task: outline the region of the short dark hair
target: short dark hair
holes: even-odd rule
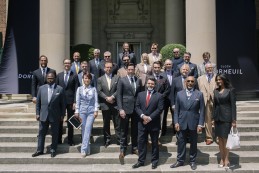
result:
[[[48,76],[49,74],[53,74],[54,78],[56,78],[56,73],[54,71],[50,71],[45,75]]]
[[[83,73],[83,79],[85,75],[88,79],[92,80],[92,75],[89,73]]]
[[[132,63],[130,63],[127,65],[127,69],[129,66],[133,66],[135,69],[135,65]]]
[[[45,57],[47,60],[48,62],[48,60],[47,56],[43,55],[42,54],[39,58],[40,61],[42,57]]]
[[[153,61],[153,66],[155,64],[160,65],[161,68],[162,64],[161,61],[155,61],[154,63]]]
[[[156,84],[156,80],[154,76],[149,76],[146,81],[146,84],[148,80],[154,81],[155,85]]]

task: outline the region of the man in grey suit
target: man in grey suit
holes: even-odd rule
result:
[[[197,151],[197,141],[198,133],[202,133],[202,127],[204,124],[204,117],[205,107],[204,100],[202,92],[198,91],[199,90],[194,89],[195,79],[193,76],[190,76],[185,79],[186,89],[182,90],[177,93],[175,108],[174,117],[175,129],[178,135],[177,162],[170,166],[171,168],[175,168],[183,165],[186,157],[186,150],[187,134],[189,134],[190,146],[189,156],[191,169],[193,170],[197,169],[196,161]]]
[[[104,67],[105,74],[99,78],[98,79],[97,92],[98,92],[100,108],[102,110],[103,120],[103,129],[104,141],[104,145],[106,148],[110,145],[111,141],[110,122],[110,120],[112,120],[114,125],[115,133],[118,145],[120,144],[120,140],[119,119],[118,110],[116,109],[117,105],[116,101],[117,89],[117,85],[119,78],[119,76],[115,75],[112,74],[113,63],[111,62],[105,62]]]
[[[132,151],[131,149],[132,154],[138,154],[137,147],[137,138],[138,134],[137,121],[137,116],[135,110],[135,104],[136,98],[142,87],[142,83],[140,79],[139,79],[134,75],[135,73],[135,67],[133,63],[129,63],[127,67],[127,76],[124,77],[119,80],[117,88],[117,102],[120,118],[120,153],[119,158],[121,163],[123,164],[124,162],[124,158],[126,150],[128,144],[127,142],[127,138],[129,125],[129,121],[131,118],[131,139]]]
[[[47,83],[49,84],[46,84],[40,87],[37,95],[36,110],[36,120],[39,121],[39,126],[38,145],[37,150],[33,155],[32,153],[32,157],[35,157],[43,154],[44,150],[45,137],[47,133],[49,126],[50,123],[51,125],[52,140],[51,149],[51,157],[55,157],[56,155],[56,151],[58,142],[59,126],[60,121],[64,119],[63,118],[65,114],[65,95],[62,87],[55,84],[55,73],[51,72],[47,74]]]

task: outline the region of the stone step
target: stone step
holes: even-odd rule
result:
[[[162,163],[158,165],[156,170],[151,169],[151,165],[149,160],[146,160],[146,165],[137,169],[133,169],[132,166],[134,164],[127,164],[123,165],[117,164],[81,164],[77,163],[73,164],[19,164],[0,164],[0,173],[17,173],[17,169],[21,173],[52,173],[90,173],[88,172],[95,173],[113,173],[117,172],[124,173],[144,173],[148,172],[157,173],[170,173],[174,172],[183,173],[191,173],[195,172],[204,173],[219,173],[226,172],[249,173],[254,173],[259,172],[259,165],[254,163],[245,163],[235,164],[231,165],[229,171],[224,168],[218,168],[218,164],[214,163],[206,164],[198,164],[196,170],[192,171],[187,161],[184,166],[172,169],[169,166],[173,163],[166,164]]]
[[[0,142],[36,142],[37,140],[37,134],[31,133],[25,134],[27,133],[19,133],[21,134],[15,133],[4,133],[0,134]],[[259,132],[239,132],[241,141],[259,141]],[[174,137],[170,131],[166,134],[167,135],[161,137],[160,140],[163,143],[177,142],[176,141],[175,135]],[[102,134],[98,134],[100,135],[93,136],[95,143],[99,143],[103,144],[103,136]],[[81,141],[81,133],[78,133],[74,135],[74,140],[77,144],[78,143]],[[202,132],[204,133],[198,136],[199,142],[203,141],[204,140],[205,132]],[[51,135],[47,135],[46,138],[46,142],[51,142]],[[112,135],[111,139],[116,142],[115,138],[115,134],[113,132]],[[63,134],[63,141],[66,141],[67,134]]]
[[[90,155],[85,158],[81,158],[80,152],[76,153],[57,153],[57,156],[54,158],[50,158],[50,154],[46,154],[39,156],[35,158],[31,157],[32,153],[16,153],[18,152],[9,153],[0,153],[0,163],[3,164],[11,164],[9,163],[16,164],[73,164],[71,165],[78,164],[91,164],[89,165],[96,164],[120,164],[119,157],[119,152],[113,153],[94,153]],[[229,157],[231,164],[248,163],[256,163],[258,166],[259,160],[259,151],[231,151]],[[197,164],[213,164],[218,163],[219,153],[218,151],[204,152],[198,151],[196,160]],[[173,163],[176,161],[177,153],[175,152],[160,152],[159,161],[160,165]],[[127,154],[125,157],[125,164],[133,164],[137,162],[138,156],[131,154]],[[147,155],[146,161],[151,161],[151,154],[149,151]],[[189,159],[189,155],[187,153],[186,157],[186,161],[190,160]]]
[[[37,147],[37,143],[36,141],[34,142],[19,142],[21,143],[13,142],[1,142],[0,145],[0,151],[1,153],[6,152],[29,152],[31,153],[35,151]],[[120,146],[115,144],[111,144],[106,149],[103,145],[103,143],[94,143],[92,144],[91,145],[91,153],[115,153],[120,151]],[[80,150],[81,144],[77,142],[75,146],[70,146],[66,143],[62,143],[64,144],[59,144],[57,152],[62,153],[76,153],[80,152]],[[259,151],[259,143],[248,141],[241,141],[241,148],[237,150],[240,151]],[[200,143],[198,143],[198,149],[203,152],[216,151],[218,151],[218,146],[215,142],[210,145],[206,145],[205,141]],[[160,152],[176,152],[177,150],[177,146],[174,141],[170,143],[163,143],[160,147]],[[49,149],[50,143],[49,142],[45,144],[48,151]],[[189,144],[187,144],[187,148],[189,148]],[[149,145],[147,147],[151,148]],[[130,146],[128,148],[130,151]],[[75,141],[78,142],[80,141]]]
[[[0,134],[3,133],[5,134],[10,133],[16,133],[20,134],[25,133],[32,133],[37,134],[38,132],[38,126],[0,126]],[[241,132],[259,132],[259,124],[238,124],[238,131]],[[103,128],[103,127],[98,125],[94,125],[92,132],[93,135],[98,135],[102,134]],[[81,129],[74,129],[75,133],[76,134],[77,134],[81,133]],[[168,130],[171,131],[172,131],[172,127],[170,126],[168,126]],[[115,129],[111,128],[111,133],[114,134],[114,130]],[[65,127],[63,133],[65,133],[65,129],[66,131]],[[129,129],[130,131],[130,128]]]
[[[12,118],[14,117],[8,118],[0,118],[0,126],[30,126],[36,126],[40,123],[37,121],[36,122],[35,116],[32,118]],[[257,117],[249,117],[239,116],[237,122],[239,124],[259,124],[259,116]],[[103,124],[103,120],[99,118],[97,118],[94,122],[94,126],[102,126]],[[167,118],[167,125],[171,125],[172,122],[171,117],[169,118]],[[113,123],[111,120],[110,125],[110,127],[113,128]],[[64,122],[64,126],[66,126],[66,122]]]

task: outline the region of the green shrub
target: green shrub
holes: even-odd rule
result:
[[[71,47],[70,55],[72,62],[73,60],[73,53],[75,52],[79,52],[81,56],[81,57],[80,61],[82,62],[83,61],[87,61],[87,62],[91,60],[93,58],[93,54],[94,46],[87,44],[78,44],[80,45],[76,45]]]
[[[162,55],[162,59],[163,63],[166,59],[172,59],[173,55],[173,49],[175,48],[179,48],[180,52],[180,54],[181,58],[186,50],[185,46],[184,46],[180,44],[169,44],[165,45],[165,46],[161,48],[160,52]]]

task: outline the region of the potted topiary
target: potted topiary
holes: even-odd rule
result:
[[[179,48],[180,52],[180,54],[181,58],[186,50],[185,46],[184,46],[181,44],[175,44],[171,43],[173,44],[168,44],[161,48],[160,52],[162,55],[162,59],[163,63],[166,59],[172,59],[173,57],[173,49],[175,48]]]

